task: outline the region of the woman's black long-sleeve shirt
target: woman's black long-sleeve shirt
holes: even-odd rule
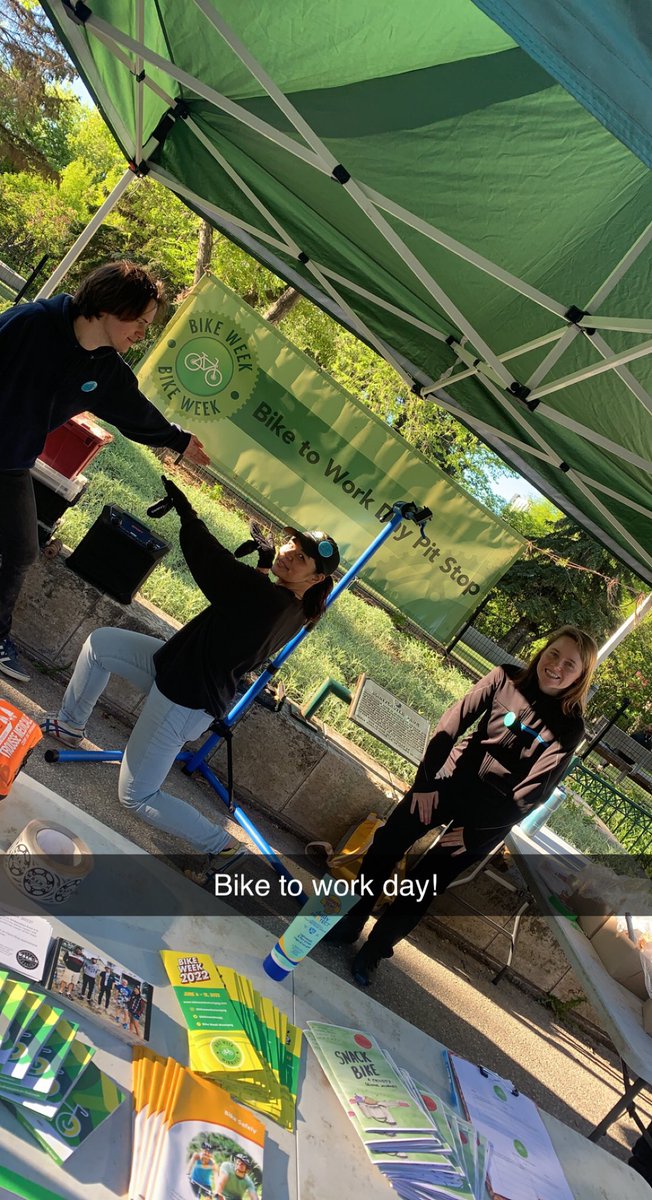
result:
[[[437,791],[442,801],[441,810],[447,817],[455,813],[457,823],[471,823],[482,829],[501,829],[511,826],[533,808],[547,799],[563,776],[584,733],[583,721],[579,715],[564,715],[559,699],[543,694],[535,678],[525,685],[515,683],[521,669],[511,666],[497,667],[479,681],[463,698],[444,713],[436,728],[417,772],[413,789],[417,792]],[[478,718],[478,727],[462,738]]]
[[[302,628],[305,620],[302,604],[289,589],[272,583],[267,576],[237,559],[209,531],[203,521],[191,512],[182,518],[180,537],[181,548],[195,581],[210,603],[207,607],[171,638],[154,656],[157,688],[170,700],[186,707],[204,710],[219,718],[230,709],[240,679],[249,672],[256,670]]]

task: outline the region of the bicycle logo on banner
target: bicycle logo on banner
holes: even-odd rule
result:
[[[219,366],[219,356],[213,362],[206,353],[196,353],[192,352],[187,354],[184,360],[184,364],[189,371],[202,371],[206,384],[210,386],[218,387],[222,384],[223,376]]]

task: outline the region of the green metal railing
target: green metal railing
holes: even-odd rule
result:
[[[326,677],[301,708],[300,712],[306,720],[310,720],[322,704],[332,695],[340,700],[350,704],[352,699],[352,693],[345,685],[333,677]]]
[[[581,763],[574,767],[564,781],[565,786],[578,792],[622,844],[630,853],[638,855],[650,854],[652,850],[652,809],[627,796],[601,775],[589,769]]]

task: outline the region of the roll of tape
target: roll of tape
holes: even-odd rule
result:
[[[52,823],[32,820],[5,853],[3,861],[7,875],[14,885],[27,896],[38,903],[55,906],[62,904],[76,891],[93,866],[93,854],[84,842],[64,827]]]

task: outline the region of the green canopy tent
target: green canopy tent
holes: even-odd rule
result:
[[[47,0],[45,7],[134,170],[148,173],[381,353],[423,401],[449,410],[646,581],[652,583],[652,267],[651,180],[644,162],[650,150],[649,51],[632,26],[633,0],[600,1],[588,17],[580,0],[510,4],[495,0],[414,0],[402,6],[388,0],[288,0],[281,6],[245,0],[92,0],[90,5]],[[88,236],[132,177],[128,171],[84,236]],[[82,246],[83,237],[42,291],[49,294]],[[639,56],[627,67],[628,45]]]

